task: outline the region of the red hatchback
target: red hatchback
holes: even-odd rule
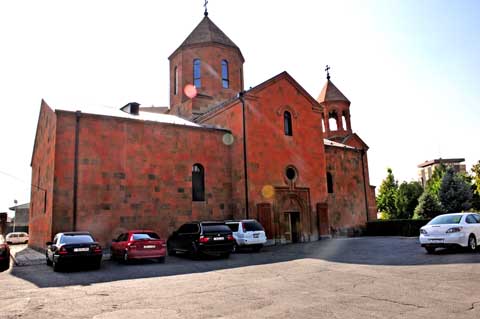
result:
[[[114,260],[120,260],[126,262],[135,259],[156,259],[163,264],[166,254],[166,244],[165,240],[159,238],[159,236],[154,232],[150,230],[133,230],[122,234],[116,239],[112,240],[111,251],[111,258]]]
[[[8,245],[4,240],[2,236],[0,234],[0,271],[3,271],[9,268],[10,258],[10,250]]]

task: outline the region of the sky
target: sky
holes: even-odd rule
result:
[[[316,99],[325,83],[325,65],[330,65],[331,80],[350,101],[352,128],[370,147],[368,154],[371,184],[379,186],[390,166],[399,182],[416,180],[418,163],[437,158],[465,158],[468,170],[480,160],[480,148],[477,141],[480,116],[480,80],[480,1],[416,0],[347,1],[273,0],[208,0],[209,16],[240,48],[245,58],[244,70],[245,88],[252,87],[286,70]],[[133,100],[145,106],[169,106],[169,57],[203,18],[203,0],[150,1],[96,0],[68,1],[0,0],[0,102],[3,113],[0,118],[0,212],[5,212],[17,201],[21,204],[29,201],[31,172],[30,164],[41,99],[55,108],[89,105],[120,107]]]

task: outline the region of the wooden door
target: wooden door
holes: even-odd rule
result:
[[[268,239],[273,239],[274,235],[272,217],[272,213],[271,204],[267,203],[259,203],[261,204],[257,204],[257,215],[259,220],[257,220],[261,223],[265,230],[266,235]]]

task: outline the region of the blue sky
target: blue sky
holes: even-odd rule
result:
[[[244,67],[246,88],[256,85],[283,71],[287,71],[316,99],[325,82],[324,65],[330,64],[332,81],[351,101],[352,127],[370,147],[369,156],[371,183],[378,186],[386,174],[386,168],[391,167],[399,181],[416,179],[416,164],[439,157],[465,157],[468,168],[480,159],[480,149],[477,145],[480,91],[477,75],[480,69],[480,1],[363,1],[209,0],[210,18],[240,47],[246,60]],[[157,1],[91,1],[45,1],[0,1],[0,98],[4,112],[0,119],[0,211],[6,211],[15,198],[21,203],[29,200],[30,160],[41,98],[54,107],[91,105],[120,107],[130,101],[159,106],[169,105],[168,58],[203,17],[202,0]]]

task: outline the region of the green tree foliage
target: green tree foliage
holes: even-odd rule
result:
[[[472,184],[473,191],[472,204],[472,208],[476,210],[476,211],[480,211],[480,161],[478,161],[478,163],[472,166],[472,180],[473,186]]]
[[[378,210],[384,214],[385,214],[390,218],[397,216],[397,212],[395,202],[398,187],[398,183],[395,179],[391,168],[387,168],[387,176],[382,182],[380,186],[378,195],[376,199],[377,205]]]
[[[466,178],[466,177],[456,173],[452,168],[448,168],[442,179],[441,185],[439,191],[439,198],[442,205],[446,212],[451,213],[455,212],[459,212],[467,210],[471,208],[472,192],[471,187]]]
[[[419,202],[415,210],[415,215],[420,218],[424,218],[429,219],[443,213],[443,209],[437,197],[429,192],[425,190],[418,200]]]
[[[434,170],[431,178],[427,181],[426,185],[425,190],[438,198],[440,188],[443,177],[444,176],[447,169],[445,165],[443,164],[439,164],[441,165],[436,166]]]
[[[408,183],[404,182],[399,186],[395,200],[396,211],[397,215],[392,217],[399,219],[410,219],[413,217],[415,209],[419,202],[419,198],[422,194],[424,190],[420,183],[415,181],[413,181]]]
[[[478,161],[478,163],[474,165],[473,164],[472,171],[473,176],[472,176],[474,188],[477,195],[480,195],[480,161]]]

